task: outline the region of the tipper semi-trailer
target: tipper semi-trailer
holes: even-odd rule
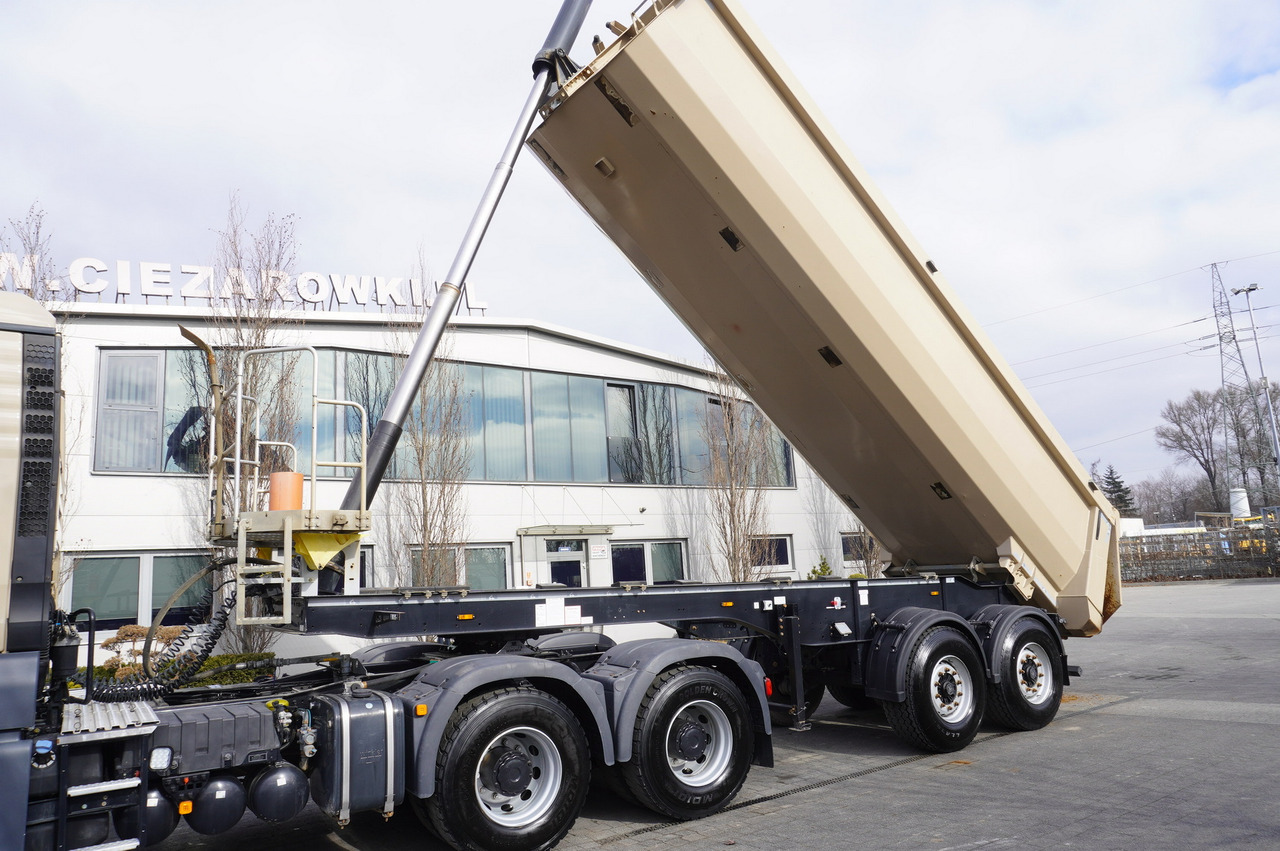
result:
[[[223,555],[191,581],[211,580],[206,618],[163,649],[148,635],[140,675],[106,684],[93,679],[94,611],[57,608],[52,563],[59,449],[58,338],[53,316],[22,294],[0,293],[0,504],[0,611],[0,773],[26,792],[0,798],[0,843],[13,848],[123,850],[161,843],[182,820],[202,835],[229,831],[245,813],[284,823],[312,802],[343,824],[354,812],[412,810],[436,836],[457,849],[547,849],[566,835],[595,779],[667,818],[692,819],[718,812],[736,796],[752,765],[770,766],[773,723],[803,730],[824,691],[847,706],[880,705],[893,728],[911,745],[941,753],[966,747],[985,718],[1017,731],[1050,724],[1071,675],[1063,641],[1096,633],[1120,604],[1115,514],[1005,364],[733,1],[657,0],[579,68],[567,55],[589,3],[566,0],[534,65],[535,85],[396,388],[358,461],[311,458],[301,504],[263,509],[263,446],[242,381],[212,388],[209,539]],[[357,553],[372,497],[517,155],[527,145],[887,549],[885,578],[505,589],[361,587]],[[231,620],[305,634],[338,634],[371,640],[359,652],[314,657],[311,671],[212,689],[196,674]],[[317,471],[351,466],[348,494],[339,507],[316,504]],[[609,626],[661,623],[675,636],[614,642]],[[210,361],[274,353],[219,353],[191,335]],[[82,632],[88,631],[89,667],[77,672]],[[362,409],[312,393],[312,405]]]

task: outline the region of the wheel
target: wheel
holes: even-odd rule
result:
[[[1028,618],[1015,623],[998,649],[992,668],[1001,672],[1001,683],[992,685],[990,707],[993,720],[1007,728],[1021,731],[1039,729],[1052,722],[1060,706],[1064,681],[1062,656],[1058,649],[1058,641],[1038,621]]]
[[[837,702],[850,709],[862,711],[880,708],[873,698],[866,697],[864,689],[860,686],[827,684],[827,690]]]
[[[568,831],[579,814],[588,789],[591,761],[588,743],[579,722],[563,703],[543,692],[527,687],[513,687],[483,694],[461,705],[448,722],[437,757],[435,794],[423,803],[435,832],[456,849],[532,851],[553,847]]]
[[[897,733],[907,741],[925,750],[936,752],[949,752],[962,749],[973,740],[981,722],[985,706],[985,679],[980,658],[972,643],[959,631],[949,626],[936,626],[926,631],[916,643],[910,654],[906,675],[907,699],[901,703],[882,701],[886,716]]]
[[[660,814],[682,820],[700,818],[717,812],[737,794],[749,771],[754,745],[749,706],[737,687],[724,674],[709,668],[680,666],[664,672],[654,680],[641,704],[634,733],[632,759],[619,767],[627,787],[639,803]]]

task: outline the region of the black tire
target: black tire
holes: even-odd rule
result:
[[[1064,679],[1063,661],[1058,640],[1038,620],[1027,618],[1015,622],[996,651],[996,658],[992,660],[992,669],[1001,673],[1001,683],[991,685],[990,714],[995,723],[1012,730],[1025,731],[1039,729],[1049,724],[1057,714],[1062,698]]]
[[[862,686],[827,684],[827,690],[837,702],[850,709],[859,711],[880,710],[877,701],[866,696]]]
[[[641,704],[634,732],[632,758],[619,767],[628,789],[640,804],[662,815],[681,820],[701,818],[719,811],[739,792],[750,768],[754,745],[749,706],[736,685],[723,674],[710,668],[680,666],[661,673],[653,682]]]
[[[888,722],[904,740],[924,750],[941,753],[956,751],[965,748],[975,737],[981,723],[985,707],[985,683],[984,669],[979,653],[967,637],[955,628],[947,626],[935,626],[924,632],[912,649],[906,673],[906,700],[901,703],[881,700]]]
[[[457,708],[446,728],[436,762],[435,794],[424,802],[431,825],[440,838],[461,851],[539,851],[553,846],[567,833],[580,812],[590,782],[591,758],[587,739],[576,718],[565,705],[548,694],[529,687],[511,687],[479,695]]]

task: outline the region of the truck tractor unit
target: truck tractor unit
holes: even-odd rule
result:
[[[297,505],[269,504],[264,437],[243,381],[211,388],[208,539],[216,559],[173,595],[207,587],[202,620],[163,645],[154,625],[143,643],[139,672],[121,681],[94,678],[95,611],[59,609],[53,563],[60,446],[59,337],[54,317],[24,294],[0,293],[0,774],[13,786],[0,801],[0,846],[115,851],[159,844],[182,822],[209,836],[231,829],[246,812],[282,824],[313,804],[343,824],[356,813],[412,813],[454,849],[549,849],[567,834],[597,780],[667,819],[700,819],[726,807],[755,766],[771,766],[773,725],[804,731],[823,693],[850,707],[878,706],[903,740],[924,751],[953,752],[970,744],[983,720],[1030,732],[1052,722],[1071,676],[1064,640],[1097,633],[1120,604],[1116,514],[980,329],[734,0],[655,0],[580,67],[568,55],[589,3],[566,0],[534,65],[534,86],[396,386],[355,460],[310,456]],[[884,547],[884,577],[574,588],[570,586],[362,588],[358,554],[373,498],[517,156],[528,148]],[[263,662],[256,682],[209,687],[200,670],[231,623],[364,639],[359,651]],[[351,480],[341,504],[318,505],[316,481],[341,466]],[[220,352],[189,333],[217,374],[221,357],[244,365],[282,351]],[[612,626],[659,623],[665,636],[615,642]],[[309,403],[367,415],[348,400],[323,399],[312,387]]]

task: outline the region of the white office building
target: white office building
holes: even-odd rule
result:
[[[552,582],[578,587],[714,579],[722,576],[708,505],[706,419],[714,388],[705,370],[658,354],[550,325],[485,317],[458,317],[444,353],[460,380],[468,471],[461,492],[464,519],[456,548],[457,582],[479,588],[520,587]],[[207,562],[208,476],[203,356],[181,335],[179,324],[210,341],[219,334],[207,307],[78,302],[56,311],[62,321],[66,430],[60,525],[67,569],[59,593],[63,607],[93,606],[102,627],[149,621],[183,579]],[[383,313],[316,310],[296,313],[271,344],[311,346],[295,366],[295,385],[308,388],[314,372],[320,396],[363,402],[375,420],[396,373],[392,352],[406,351],[418,329]],[[768,529],[767,574],[802,579],[825,557],[837,575],[859,567],[855,519],[775,432],[767,478]],[[375,526],[361,547],[365,584],[386,587],[406,584],[404,566],[417,542],[405,530],[409,465],[401,454],[392,464],[374,502]],[[352,457],[360,426],[350,409],[322,407],[316,430],[318,462]],[[316,505],[337,507],[349,483],[338,469],[320,467]],[[305,404],[297,438],[299,470],[309,469],[311,417]]]

